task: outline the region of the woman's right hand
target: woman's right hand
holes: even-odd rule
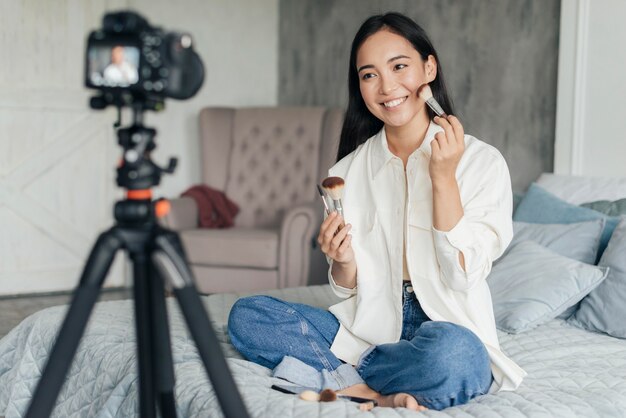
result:
[[[318,242],[323,253],[332,259],[336,262],[347,266],[354,263],[354,253],[351,244],[352,236],[348,233],[351,229],[351,225],[347,224],[341,228],[344,222],[342,216],[333,210],[327,217],[321,225],[318,237]]]

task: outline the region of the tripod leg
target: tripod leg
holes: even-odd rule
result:
[[[156,417],[154,397],[154,388],[153,371],[152,367],[154,363],[151,345],[153,334],[151,320],[151,284],[148,275],[148,260],[146,254],[139,251],[134,251],[129,254],[133,264],[134,288],[135,314],[135,321],[137,344],[137,352],[139,379],[139,409],[141,417]]]
[[[174,233],[164,230],[156,238],[156,249],[152,256],[156,266],[160,269],[163,278],[168,279],[174,288],[174,292],[186,321],[221,407],[225,418],[249,418],[248,414],[240,394],[230,372],[217,338],[200,298],[195,289],[192,273],[187,264],[179,237]]]
[[[123,246],[123,241],[115,234],[115,227],[100,235],[91,252],[81,276],[79,284],[74,293],[71,303],[52,350],[25,417],[30,418],[48,417],[51,413],[83,333],[103,282],[114,258],[116,252]]]
[[[174,392],[175,381],[168,322],[167,309],[165,301],[164,286],[163,278],[150,262],[149,264],[148,277],[155,279],[150,282],[150,291],[152,315],[151,314],[152,334],[153,368],[155,376],[155,393],[158,398],[162,418],[176,417],[176,412]]]

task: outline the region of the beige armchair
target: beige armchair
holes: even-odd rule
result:
[[[299,286],[327,281],[325,261],[314,241],[323,216],[323,208],[315,185],[326,176],[335,159],[344,111],[313,107],[270,107],[264,108],[204,108],[200,114],[200,127],[202,182],[223,192],[240,207],[233,229],[199,229],[198,224],[198,209],[193,199],[186,197],[172,200],[172,212],[163,220],[167,226],[179,232],[200,291],[206,293],[247,290],[259,290]]]

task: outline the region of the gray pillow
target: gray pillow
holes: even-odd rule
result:
[[[539,224],[520,222],[514,222],[514,237],[509,247],[512,247],[521,241],[530,240],[540,244],[545,247],[561,255],[589,264],[594,264],[595,262],[600,240],[605,222],[603,218],[591,221],[567,224]]]
[[[600,212],[587,208],[574,205],[560,199],[536,184],[532,183],[516,210],[513,217],[513,221],[519,221],[535,223],[552,224],[558,223],[565,224],[601,219],[605,219],[606,223],[600,241],[597,262],[606,247],[612,233],[619,221],[619,217],[609,216],[605,215]]]
[[[603,281],[609,268],[590,265],[560,255],[532,241],[521,241],[510,249],[509,253],[499,263],[494,265],[487,279],[491,292],[497,328],[503,331],[514,334],[526,331],[556,317],[570,307],[577,303]]]
[[[580,206],[592,209],[610,216],[626,215],[626,198],[613,201],[603,200],[586,203],[580,205]]]
[[[607,279],[581,301],[579,310],[567,322],[579,327],[594,331],[603,332],[619,338],[626,338],[626,218],[622,218],[615,230],[598,265],[610,268]]]
[[[591,221],[568,224],[539,224],[520,222],[514,222],[514,236],[509,248],[524,240],[531,240],[561,255],[589,264],[595,264],[602,234],[606,222],[603,218]],[[557,316],[561,319],[568,319],[578,309],[578,305],[573,305]]]

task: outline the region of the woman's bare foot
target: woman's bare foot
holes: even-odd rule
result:
[[[420,411],[426,410],[427,408],[419,404],[413,396],[405,393],[400,393],[384,396],[373,390],[365,384],[357,384],[337,392],[338,394],[365,398],[374,399],[378,402],[378,406],[385,407],[402,407],[413,410]]]
[[[420,411],[427,410],[427,408],[419,404],[415,398],[409,394],[403,393],[394,394],[385,396],[379,395],[381,396],[377,399],[379,406],[388,407],[402,407],[416,411]]]

